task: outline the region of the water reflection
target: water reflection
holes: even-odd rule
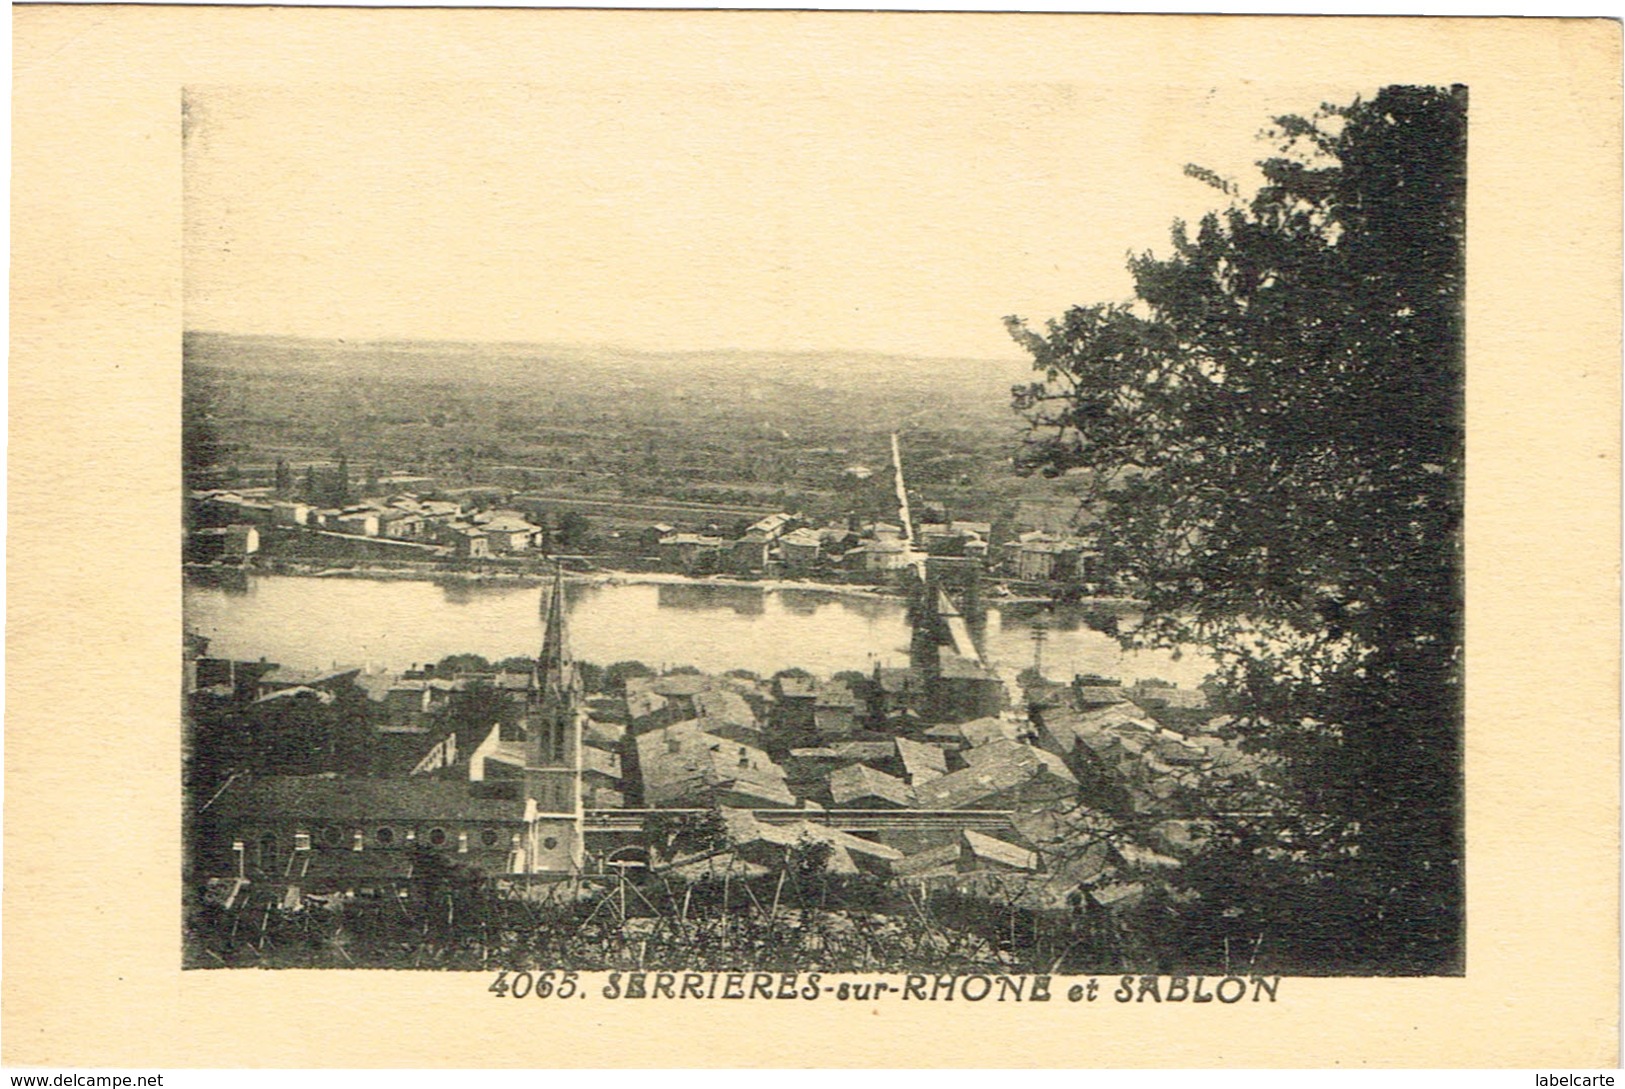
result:
[[[434,584],[440,591],[446,603],[450,605],[466,605],[486,599],[511,595],[524,589],[509,583],[453,578],[435,580]]]
[[[200,586],[207,586],[227,594],[246,595],[251,591],[250,577],[246,571],[240,568],[225,566],[208,565],[187,569],[186,576],[189,584],[195,583]]]
[[[1074,631],[1084,629],[1111,630],[1118,624],[1132,624],[1139,620],[1138,610],[1123,605],[1111,604],[1102,605],[1056,604],[1041,602],[1023,601],[1000,603],[998,607],[1008,625],[1033,625],[1042,624],[1051,630]]]
[[[778,599],[787,612],[800,616],[811,616],[816,614],[820,608],[830,604],[831,595],[792,589],[778,591]]]
[[[541,587],[508,584],[304,578],[239,574],[230,584],[187,580],[184,612],[189,628],[211,639],[211,653],[248,659],[264,656],[297,667],[324,667],[336,662],[395,669],[465,651],[495,659],[537,653],[542,638]],[[580,658],[601,663],[637,659],[654,666],[688,664],[713,673],[741,667],[765,676],[794,665],[822,674],[906,663],[909,638],[904,602],[891,597],[707,584],[593,584],[567,583],[573,649]],[[1111,637],[1095,629],[1109,618],[1074,606],[1034,609],[1007,604],[989,608],[986,639],[989,656],[1009,674],[1032,664],[1039,652],[1032,634],[1041,621],[1046,633],[1041,653],[1048,676],[1094,673],[1133,679],[1152,675],[1194,687],[1210,668],[1201,656],[1147,652],[1125,655]]]
[[[660,584],[657,598],[659,607],[694,610],[730,610],[741,616],[762,615],[765,611],[765,595],[761,588],[723,584],[685,583],[678,584]]]

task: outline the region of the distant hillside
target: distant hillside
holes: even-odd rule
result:
[[[889,407],[901,417],[917,412],[919,396],[986,419],[1008,415],[1008,388],[1029,373],[1025,365],[1003,361],[899,356],[857,352],[774,353],[731,351],[655,352],[569,345],[447,342],[356,342],[193,332],[185,336],[185,362],[200,374],[300,377],[305,380],[441,386],[450,385],[517,387],[538,391],[565,387],[589,392],[609,386],[678,395],[691,390],[735,389],[741,397],[757,398],[768,389],[847,393],[866,400],[871,410],[886,410],[885,397],[900,398]]]
[[[583,494],[771,504],[830,494],[850,464],[885,467],[890,431],[900,432],[912,484],[938,486],[946,500],[982,510],[995,498],[1032,493],[1033,485],[1012,477],[1008,464],[1023,428],[1009,406],[1009,388],[1031,374],[1023,365],[1000,361],[905,357],[868,353],[651,352],[567,345],[333,341],[193,332],[184,341],[185,402],[190,421],[206,421],[226,463],[259,472],[281,457],[295,464],[346,455],[358,475],[369,466],[426,473],[454,483],[497,482],[532,488],[562,488]]]

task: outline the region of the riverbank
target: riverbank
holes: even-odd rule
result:
[[[326,564],[284,560],[267,563],[253,563],[238,569],[246,573],[306,578],[357,579],[372,581],[407,581],[446,582],[524,587],[545,585],[553,579],[551,571],[486,569],[470,570],[450,570],[438,565],[389,565],[363,564],[336,566]],[[565,576],[567,582],[595,585],[685,585],[754,588],[765,592],[790,591],[861,597],[901,597],[894,587],[775,578],[747,578],[717,575],[698,577],[671,572],[645,572],[610,570],[579,572],[566,569]],[[218,565],[187,565],[189,571],[221,571]]]
[[[547,571],[490,569],[450,570],[441,565],[361,564],[338,566],[300,561],[279,560],[231,569],[251,574],[265,574],[304,578],[355,579],[371,581],[410,581],[538,588],[548,583],[553,575]],[[565,569],[567,582],[600,586],[673,585],[732,587],[754,589],[767,593],[785,591],[870,599],[881,598],[900,599],[904,596],[897,587],[781,578],[750,578],[721,575],[698,577],[672,572],[646,572],[611,570],[581,572]],[[1067,604],[1088,609],[1138,611],[1144,603],[1123,596],[1096,596],[1075,599]],[[1049,597],[1009,594],[1001,595],[994,591],[984,597],[988,607],[1046,607],[1054,603]],[[217,565],[186,565],[189,571],[216,572],[223,570]]]

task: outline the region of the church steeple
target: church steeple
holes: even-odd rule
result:
[[[544,639],[536,667],[536,692],[541,701],[574,697],[575,673],[567,642],[566,610],[562,564],[557,564],[555,576],[545,609]]]
[[[543,644],[535,664],[535,679],[526,716],[528,747],[526,766],[527,795],[539,815],[532,828],[532,872],[580,872],[583,856],[582,834],[583,812],[581,752],[583,711],[577,672],[569,652],[562,564],[556,570],[550,594],[543,596],[546,603]]]

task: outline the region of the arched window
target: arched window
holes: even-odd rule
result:
[[[260,836],[258,843],[258,863],[260,868],[264,870],[276,870],[278,859],[278,845],[276,836],[272,833],[267,832]]]

